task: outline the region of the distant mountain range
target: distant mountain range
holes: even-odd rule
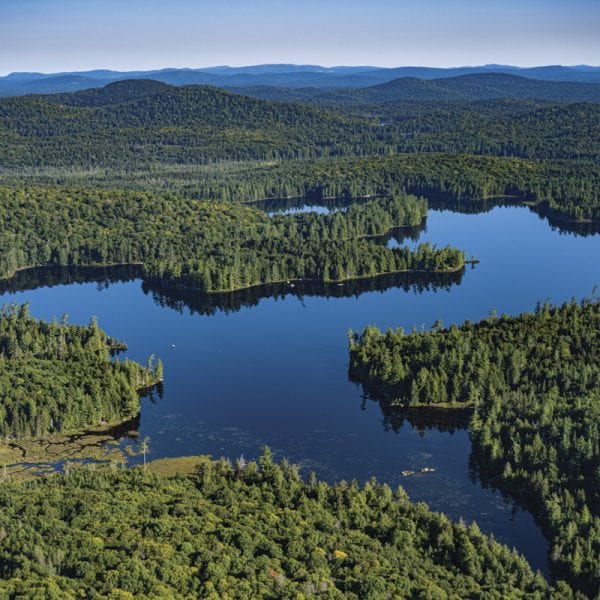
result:
[[[266,86],[289,88],[364,88],[386,83],[401,78],[410,78],[422,80],[434,80],[478,74],[499,74],[514,75],[533,80],[581,83],[600,83],[600,67],[581,65],[568,67],[559,65],[524,68],[502,65],[489,65],[453,68],[409,67],[385,68],[366,66],[323,67],[316,65],[267,64],[243,67],[220,66],[200,69],[166,69],[150,71],[136,71],[122,72],[107,70],[98,70],[64,73],[45,74],[41,73],[13,73],[0,79],[0,96],[11,96],[68,92],[100,87],[119,80],[136,79],[150,79],[173,85],[205,84],[232,88]]]
[[[517,100],[535,100],[557,102],[600,102],[600,83],[587,83],[563,81],[550,81],[534,80],[519,76],[499,73],[480,73],[432,80],[409,77],[402,77],[380,84],[361,88],[339,89],[297,88],[284,88],[273,86],[238,87],[227,88],[234,92],[262,99],[276,101],[297,101],[315,103],[333,107],[363,107],[367,105],[403,102],[476,101],[509,98]]]

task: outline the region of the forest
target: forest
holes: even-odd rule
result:
[[[150,360],[146,368],[130,360],[119,361],[111,359],[111,354],[124,348],[124,343],[107,336],[94,319],[86,326],[68,324],[66,314],[60,322],[49,323],[37,320],[30,316],[27,304],[4,306],[0,311],[0,435],[9,439],[14,437],[35,436],[79,430],[84,427],[105,423],[114,423],[137,414],[140,408],[140,390],[155,384],[162,378],[162,363]]]
[[[411,154],[391,156],[360,158],[332,158],[308,161],[257,161],[235,162],[210,165],[159,165],[141,169],[37,169],[0,174],[0,181],[11,187],[34,186],[60,186],[145,191],[203,200],[250,202],[267,199],[302,197],[321,201],[331,198],[358,198],[407,192],[415,194],[440,194],[463,203],[505,197],[515,202],[526,202],[541,211],[548,211],[562,221],[600,222],[600,173],[594,163],[578,161],[549,162],[507,157],[482,156],[462,154]]]
[[[464,197],[514,196],[555,212],[562,218],[578,221],[599,221],[600,104],[591,102],[564,103],[538,99],[492,98],[475,101],[387,101],[380,85],[370,89],[380,103],[320,103],[314,89],[305,99],[296,97],[303,90],[294,90],[286,103],[254,98],[207,86],[174,87],[157,81],[131,80],[69,94],[39,95],[0,99],[0,181],[10,185],[51,184],[167,192],[203,200],[211,199],[244,201],[281,196],[317,194],[354,196],[380,194],[434,191]]]
[[[340,113],[294,104],[283,104],[254,99],[205,86],[188,86],[179,88],[148,82],[129,81],[107,85],[111,103],[98,106],[63,104],[38,96],[0,99],[0,146],[2,167],[44,166],[67,167],[77,166],[96,167],[113,167],[122,165],[143,167],[155,163],[181,164],[200,164],[224,160],[315,158],[319,156],[335,156],[343,153],[378,154],[384,151],[385,142],[380,139],[379,123],[371,119],[346,116]],[[133,88],[128,96],[121,91],[124,87]],[[156,91],[153,84],[162,86]]]
[[[600,153],[598,129],[600,104],[593,102],[559,103],[513,100],[509,111],[506,101],[496,99],[449,104],[432,102],[424,106],[419,102],[383,102],[375,106],[323,106],[309,102],[275,102],[232,93],[209,86],[174,87],[152,81],[132,80],[113,83],[100,90],[87,90],[66,95],[32,96],[0,99],[0,165],[4,168],[43,167],[67,167],[104,168],[125,165],[129,168],[163,164],[202,164],[234,160],[311,159],[320,157],[369,156],[424,152],[468,153],[538,159],[595,161]]]
[[[499,396],[507,392],[518,390],[524,393],[545,392],[555,388],[560,395],[583,394],[600,387],[600,301],[579,304],[569,303],[557,308],[550,307],[547,303],[539,304],[534,313],[525,313],[516,317],[491,315],[488,319],[475,324],[468,322],[459,327],[454,325],[445,330],[438,320],[428,332],[414,330],[408,333],[401,329],[382,332],[370,325],[361,333],[349,332],[350,348],[350,373],[353,378],[377,388],[379,393],[403,405],[436,404],[477,404],[483,396]]]
[[[142,289],[160,305],[207,315],[256,305],[265,295],[349,297],[394,286],[413,291],[460,284],[468,258],[461,249],[435,246],[387,247],[389,235],[402,240],[425,227],[429,196],[459,203],[467,211],[493,200],[526,205],[539,214],[576,225],[600,223],[600,108],[597,85],[536,82],[517,77],[484,75],[432,81],[407,78],[353,91],[266,87],[225,90],[205,85],[173,86],[149,80],[120,81],[98,89],[0,99],[0,291],[90,280],[89,267],[104,281],[143,279]],[[438,320],[429,331],[377,330],[374,326],[349,336],[349,377],[385,406],[385,419],[441,409],[468,416],[473,468],[481,481],[515,498],[534,514],[550,543],[551,584],[532,570],[525,559],[471,525],[456,523],[378,482],[325,484],[265,451],[258,463],[197,458],[191,475],[164,475],[156,465],[128,469],[84,467],[21,484],[0,472],[0,597],[213,598],[258,597],[309,598],[593,598],[600,588],[600,306],[596,298],[554,306],[540,301],[532,314],[498,315],[446,329]],[[93,318],[87,326],[35,320],[24,303],[0,309],[0,435],[7,439],[76,431],[140,414],[140,392],[162,380],[162,362],[142,365],[115,357],[126,345],[104,332]],[[328,212],[270,216],[258,208],[261,200],[294,198],[348,200]]]
[[[535,311],[514,317],[492,315],[484,321],[444,329],[439,321],[427,332],[392,330],[382,333],[372,326],[359,333],[350,332],[350,378],[364,384],[366,392],[385,401],[387,405],[471,406],[474,410],[469,427],[479,468],[499,487],[516,495],[538,516],[552,545],[551,562],[553,572],[592,597],[600,587],[600,428],[600,301],[594,299],[554,306],[540,302]]]
[[[173,281],[206,292],[229,291],[260,284],[305,279],[328,282],[398,272],[445,272],[461,270],[465,263],[464,252],[450,247],[437,248],[425,243],[411,251],[407,247],[391,249],[366,238],[385,235],[393,228],[421,225],[428,207],[424,200],[404,194],[373,200],[325,215],[309,214],[268,217],[261,211],[239,204],[195,201],[142,193],[72,189],[44,188],[13,189],[0,188],[0,276],[9,277],[20,269],[44,265],[81,266],[142,263],[147,277]]]
[[[267,448],[257,462],[196,459],[192,474],[172,476],[141,467],[114,471],[83,468],[26,483],[2,482],[0,497],[0,595],[10,598],[27,597],[73,599],[92,594],[107,598],[204,598],[217,600],[247,597],[294,598],[314,597],[375,599],[386,598],[554,598],[562,600],[579,597],[562,581],[552,588],[539,573],[534,574],[525,559],[482,533],[475,524],[453,523],[443,514],[430,512],[423,503],[411,503],[402,488],[395,491],[374,481],[326,484],[312,475],[305,481],[292,464],[276,462]]]

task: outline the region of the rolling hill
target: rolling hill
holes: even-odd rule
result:
[[[378,126],[373,120],[347,117],[335,112],[298,104],[275,103],[237,95],[211,86],[188,86],[176,87],[149,80],[116,81],[104,88],[51,96],[37,95],[0,99],[0,165],[4,167],[27,166],[94,166],[146,165],[154,163],[201,163],[224,160],[303,158],[343,153],[346,148],[365,148],[370,152],[369,143],[377,144]]]
[[[146,170],[171,165],[199,165],[224,161],[308,159],[345,156],[377,156],[407,152],[440,152],[486,154],[541,159],[597,160],[600,156],[599,141],[600,103],[533,101],[527,95],[553,91],[564,99],[577,99],[579,86],[596,88],[593,84],[537,82],[509,75],[472,75],[442,80],[398,80],[367,89],[328,92],[329,102],[275,102],[232,93],[212,86],[173,86],[150,80],[116,81],[103,88],[55,95],[34,95],[0,99],[0,167],[6,171],[25,168],[121,168]],[[377,117],[380,106],[385,106],[392,118],[383,122]],[[517,100],[498,100],[495,95],[517,95]]]

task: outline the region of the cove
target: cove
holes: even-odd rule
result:
[[[143,363],[151,353],[163,358],[165,366],[164,395],[143,402],[138,430],[141,437],[150,436],[150,458],[202,454],[254,458],[263,445],[327,480],[375,478],[392,486],[402,485],[414,501],[426,501],[432,509],[445,512],[454,519],[476,520],[482,529],[523,553],[535,568],[546,569],[547,544],[530,514],[479,483],[464,423],[425,419],[404,419],[384,413],[377,402],[363,398],[362,390],[348,380],[346,332],[372,323],[380,327],[429,327],[439,318],[445,325],[484,318],[492,309],[513,314],[532,309],[539,298],[557,302],[589,295],[600,279],[597,259],[600,249],[600,235],[584,236],[550,227],[547,221],[525,207],[498,206],[477,215],[431,209],[423,230],[413,237],[441,245],[452,244],[477,257],[481,263],[453,277],[427,281],[405,276],[336,285],[269,286],[249,292],[204,297],[188,290],[169,289],[158,282],[141,281],[135,269],[103,270],[99,273],[22,273],[3,285],[2,302],[30,301],[33,316],[48,319],[68,312],[71,322],[86,322],[95,314],[104,330],[129,344],[128,356]],[[436,472],[404,477],[401,471],[432,467]],[[124,437],[123,445],[135,443]]]

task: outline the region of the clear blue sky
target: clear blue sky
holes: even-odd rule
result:
[[[227,64],[236,65],[282,62],[345,65],[365,64],[387,66],[413,65],[452,66],[492,63],[526,65],[549,64],[600,64],[600,0],[235,0],[0,0],[0,74],[16,71],[52,72],[106,68],[125,70],[170,67],[196,67]]]

